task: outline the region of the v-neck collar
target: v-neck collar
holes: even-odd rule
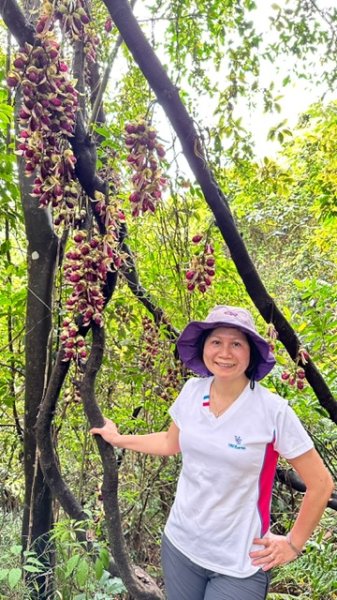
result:
[[[251,390],[250,387],[250,383],[249,381],[245,387],[236,399],[222,414],[217,417],[214,414],[210,409],[210,390],[215,376],[209,377],[209,379],[207,388],[201,399],[201,407],[202,411],[208,419],[215,423],[218,423],[225,420],[239,409],[246,400]]]

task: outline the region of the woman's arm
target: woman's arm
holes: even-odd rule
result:
[[[94,435],[100,435],[107,442],[114,446],[148,454],[163,456],[168,456],[176,454],[180,452],[179,441],[179,430],[174,421],[166,432],[162,432],[139,435],[123,435],[119,434],[117,426],[110,419],[105,419],[105,425],[101,428],[91,428],[90,433]]]
[[[305,543],[309,538],[314,529],[318,523],[325,509],[334,488],[334,482],[317,451],[313,449],[299,457],[288,461],[300,476],[306,486],[306,492],[302,501],[299,513],[290,533],[292,545],[301,550]]]
[[[296,471],[306,485],[306,492],[303,498],[298,515],[288,536],[281,536],[270,534],[264,538],[253,539],[253,543],[265,547],[261,550],[251,552],[252,564],[261,566],[265,570],[284,564],[296,558],[318,523],[325,509],[334,487],[334,483],[330,474],[316,450],[313,449],[296,458],[288,461]]]

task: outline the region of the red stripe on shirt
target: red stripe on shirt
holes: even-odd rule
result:
[[[265,535],[269,528],[270,524],[270,511],[273,485],[279,453],[274,448],[275,437],[266,447],[264,459],[259,480],[259,491],[258,506],[261,522],[261,536]]]

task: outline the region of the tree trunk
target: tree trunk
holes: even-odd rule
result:
[[[48,212],[38,208],[37,201],[30,196],[31,181],[24,176],[23,163],[19,163],[19,176],[28,245],[27,259],[28,277],[28,287],[26,312],[25,361],[26,365],[24,447],[24,464],[25,486],[24,512],[22,530],[23,549],[33,549],[46,566],[46,571],[36,579],[38,590],[33,592],[34,596],[40,600],[51,598],[52,582],[50,567],[53,563],[53,554],[49,539],[49,532],[53,523],[52,498],[39,464],[37,451],[35,426],[38,413],[48,378],[49,362],[49,341],[52,319],[52,301],[53,281],[57,252],[58,240],[52,229],[51,222]]]

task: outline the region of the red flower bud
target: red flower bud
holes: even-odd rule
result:
[[[134,146],[135,142],[135,139],[134,138],[129,136],[129,137],[126,138],[125,141],[126,146],[130,147],[130,148]]]
[[[52,106],[58,107],[62,105],[62,100],[60,98],[56,97],[53,97],[49,99],[50,104],[54,105]]]
[[[31,115],[26,111],[22,108],[21,108],[19,112],[19,117],[24,120],[25,120],[29,119]]]
[[[198,243],[203,239],[203,235],[201,234],[197,234],[192,237],[192,242],[196,244]]]
[[[195,271],[190,270],[188,271],[187,271],[185,276],[187,280],[191,280],[193,279],[195,275]]]
[[[215,263],[215,259],[212,257],[210,257],[206,259],[206,265],[209,266],[213,266]]]
[[[75,344],[75,340],[72,338],[68,338],[66,342],[65,340],[64,347],[67,348],[73,348]]]
[[[26,62],[27,61],[22,59],[24,58],[18,57],[13,62],[14,67],[21,70],[24,69]]]
[[[80,249],[81,254],[85,256],[89,254],[90,252],[90,245],[88,244],[84,244]]]
[[[152,139],[148,140],[147,141],[147,146],[149,150],[153,150],[154,149],[156,145],[155,140],[150,140]]]
[[[66,348],[64,351],[64,356],[63,360],[65,361],[70,360],[75,356],[75,350],[72,348]]]
[[[128,134],[136,133],[137,129],[135,125],[131,123],[129,123],[125,125],[125,129]]]
[[[106,20],[105,24],[104,28],[105,26],[105,30],[108,34],[112,29],[113,23],[111,18],[109,16]]]
[[[139,202],[141,198],[141,194],[138,192],[134,192],[130,194],[129,199],[131,202],[135,203]]]
[[[74,236],[74,241],[77,243],[79,243],[83,241],[86,237],[86,232],[82,230],[78,231],[77,231]]]
[[[37,22],[36,27],[36,32],[39,34],[41,34],[44,30],[48,17],[46,16],[44,16]]]
[[[27,74],[27,76],[28,80],[33,83],[37,83],[39,80],[39,75],[35,72],[33,71]]]
[[[160,158],[164,158],[166,154],[164,147],[160,145],[157,145],[156,148],[157,153]]]
[[[17,74],[11,73],[13,74],[8,75],[7,80],[7,85],[11,88],[13,88],[17,86],[19,82],[19,77]]]

